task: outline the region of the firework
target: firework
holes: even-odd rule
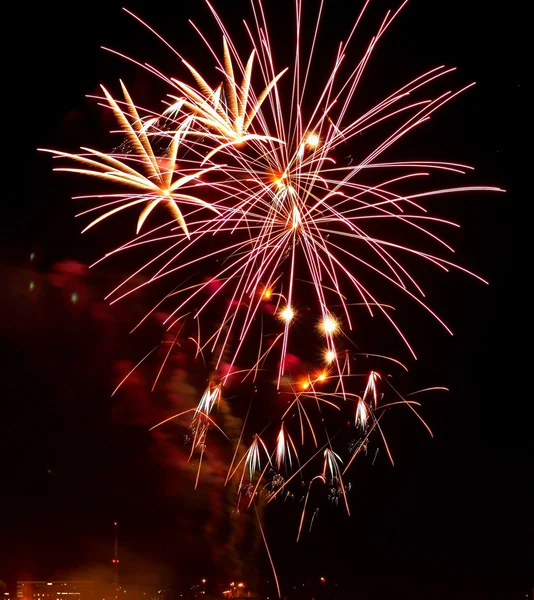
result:
[[[272,453],[262,434],[241,430],[226,482],[240,471],[238,489],[254,502],[270,479],[269,502],[322,456],[323,470],[308,482],[298,533],[300,538],[313,482],[322,483],[350,512],[345,474],[373,431],[379,432],[389,457],[393,461],[380,421],[393,404],[405,405],[421,419],[416,402],[394,390],[386,372],[360,368],[363,359],[354,352],[354,310],[384,317],[414,356],[408,337],[392,315],[393,307],[382,300],[384,286],[398,289],[448,328],[425,302],[422,287],[405,264],[405,257],[415,257],[445,272],[453,268],[480,277],[417,244],[417,239],[452,250],[433,228],[458,224],[429,215],[427,204],[435,197],[465,192],[502,191],[488,186],[422,187],[434,171],[463,175],[472,167],[452,162],[384,159],[384,153],[472,85],[453,91],[439,87],[455,69],[440,65],[414,78],[362,114],[355,114],[356,97],[372,55],[402,7],[387,13],[359,58],[354,59],[352,44],[368,5],[367,1],[345,40],[334,48],[329,69],[321,75],[312,74],[324,4],[319,7],[313,37],[307,46],[302,40],[303,2],[296,0],[295,51],[290,67],[277,68],[273,42],[261,1],[251,0],[253,20],[245,25],[246,61],[238,50],[243,40],[234,40],[213,7],[207,4],[220,30],[220,38],[212,44],[194,24],[215,65],[206,75],[180,56],[183,79],[172,78],[145,64],[137,63],[169,86],[163,106],[150,109],[136,106],[122,81],[120,101],[104,88],[100,101],[112,112],[120,128],[121,144],[111,154],[83,147],[79,154],[51,151],[57,159],[75,164],[56,168],[98,179],[105,191],[82,199],[96,203],[79,215],[97,214],[83,231],[130,208],[140,209],[134,238],[109,252],[106,258],[141,247],[155,251],[107,296],[113,302],[123,301],[156,281],[169,281],[170,291],[156,307],[167,306],[166,326],[170,331],[194,323],[196,356],[207,356],[214,374],[197,407],[170,417],[154,427],[191,412],[191,453],[199,456],[198,478],[209,431],[217,426],[214,411],[229,381],[272,381],[288,403],[273,410],[281,423]],[[345,461],[334,447],[325,419],[331,412],[338,428],[348,409],[356,440]],[[298,328],[315,334],[319,367],[292,366],[288,357],[301,354],[302,336]],[[381,141],[364,153],[354,139],[375,127]],[[302,462],[290,432],[296,430],[304,447],[311,432],[312,457]],[[392,241],[374,233],[383,223],[397,230],[411,245]],[[396,397],[395,401],[382,401],[386,389]],[[251,440],[247,450],[238,452],[242,439]]]

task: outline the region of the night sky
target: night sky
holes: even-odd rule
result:
[[[178,357],[160,393],[148,393],[156,362],[134,377],[117,397],[109,398],[117,382],[158,340],[162,330],[155,321],[133,337],[128,332],[156,297],[110,307],[103,298],[130,266],[121,261],[88,272],[86,267],[109,248],[113,227],[82,238],[70,196],[83,193],[83,182],[51,172],[51,158],[37,153],[37,146],[73,150],[82,145],[96,148],[109,127],[86,94],[94,93],[101,82],[115,90],[121,77],[144,104],[161,95],[162,85],[99,46],[108,46],[151,63],[169,74],[183,74],[172,53],[122,11],[118,0],[85,3],[13,4],[3,27],[17,36],[4,53],[4,145],[9,148],[4,173],[2,333],[3,340],[0,438],[0,580],[35,579],[103,573],[112,555],[112,521],[120,521],[122,574],[125,582],[182,585],[192,578],[221,573],[221,527],[245,527],[254,520],[245,514],[240,525],[223,525],[230,511],[228,497],[209,476],[195,494],[191,471],[181,465],[170,435],[154,439],[147,428],[168,411],[173,384],[185,396],[202,387],[204,374],[184,380],[188,360]],[[465,184],[502,186],[508,193],[449,196],[430,205],[435,213],[462,223],[446,237],[457,250],[454,260],[490,280],[489,287],[461,274],[421,270],[431,307],[455,330],[452,338],[412,305],[406,323],[419,358],[402,382],[405,390],[445,384],[451,393],[428,396],[421,411],[436,436],[431,440],[415,419],[391,417],[388,430],[397,463],[392,468],[382,451],[373,467],[367,459],[351,473],[353,517],[349,520],[341,508],[324,507],[314,529],[297,547],[293,539],[299,511],[277,505],[264,519],[276,566],[287,589],[321,572],[356,599],[523,599],[532,586],[533,532],[528,506],[532,491],[530,366],[526,364],[530,323],[529,265],[525,261],[527,190],[519,184],[518,154],[527,126],[522,58],[526,53],[517,30],[524,15],[511,1],[495,7],[479,0],[439,2],[412,0],[384,39],[355,101],[366,107],[424,70],[443,63],[459,67],[452,85],[478,84],[444,109],[397,149],[410,157],[465,162],[477,168]],[[190,17],[209,33],[215,31],[203,2],[134,2],[126,3],[188,57],[203,47],[186,21]],[[325,33],[337,42],[359,6],[332,0],[325,22]],[[236,33],[250,7],[242,0],[215,4]],[[272,25],[292,19],[292,2],[267,2]],[[369,35],[391,2],[377,0],[361,31]],[[269,579],[269,566],[260,544],[254,568]],[[279,65],[292,46],[281,35]],[[380,348],[399,350],[388,334]],[[211,64],[205,51],[195,64]],[[246,557],[246,538],[237,545]]]

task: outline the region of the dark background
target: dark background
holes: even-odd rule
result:
[[[521,21],[527,18],[512,1],[495,7],[480,1],[428,2],[413,0],[390,30],[364,79],[359,101],[364,107],[406,79],[438,64],[458,65],[457,87],[476,79],[478,85],[442,111],[401,148],[416,157],[456,160],[477,166],[468,183],[506,187],[506,195],[478,194],[446,198],[436,212],[459,221],[463,228],[449,237],[457,251],[456,260],[491,281],[488,287],[457,274],[426,280],[430,303],[456,332],[452,338],[413,311],[410,333],[420,358],[411,373],[413,388],[446,384],[452,392],[426,401],[423,412],[436,436],[431,441],[419,427],[401,420],[393,434],[396,467],[380,460],[373,469],[365,467],[353,474],[355,516],[348,521],[340,509],[323,514],[316,528],[297,549],[287,531],[291,518],[276,509],[266,522],[278,570],[286,587],[322,572],[354,598],[520,599],[532,588],[532,521],[528,508],[532,487],[532,456],[529,451],[531,388],[528,364],[530,296],[527,291],[530,272],[525,246],[529,196],[520,183],[518,163],[527,129]],[[98,48],[103,44],[155,64],[165,72],[180,73],[173,55],[122,11],[120,1],[82,3],[11,4],[4,26],[11,36],[4,52],[4,133],[3,256],[3,367],[0,427],[0,579],[41,578],[84,572],[105,564],[111,556],[112,521],[121,522],[122,571],[125,581],[169,584],[218,571],[203,531],[192,490],[169,490],[167,479],[177,476],[153,454],[146,425],[135,408],[119,408],[108,399],[117,375],[111,366],[124,357],[134,360],[153,340],[133,348],[127,332],[143,306],[109,310],[102,299],[116,279],[106,268],[90,277],[67,265],[57,280],[57,261],[91,262],[109,247],[106,239],[80,237],[70,195],[79,191],[51,172],[50,159],[35,152],[38,146],[74,149],[78,144],[97,146],[102,125],[86,96],[102,82],[113,88],[121,77],[145,99],[152,85],[131,66]],[[126,3],[188,57],[201,47],[185,21],[191,17],[212,32],[210,17],[202,3],[134,2]],[[332,1],[325,25],[334,40],[342,37],[337,28],[357,11]],[[289,21],[293,10],[290,2],[275,2],[268,6],[272,24]],[[221,5],[221,13],[237,30],[239,9]],[[368,35],[377,22],[370,17],[361,30]],[[372,15],[393,5],[377,0]],[[131,409],[132,419],[115,416]],[[186,556],[192,571],[182,573]],[[32,280],[39,295],[27,292]],[[267,561],[260,568],[269,577]]]

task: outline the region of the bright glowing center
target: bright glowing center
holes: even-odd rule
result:
[[[290,306],[287,306],[286,308],[282,310],[280,314],[281,318],[287,322],[289,322],[293,319],[294,315],[294,312]]]
[[[328,363],[330,363],[334,361],[336,357],[336,353],[331,350],[327,350],[325,353],[325,361]]]
[[[309,147],[314,148],[318,146],[320,140],[319,136],[315,133],[310,133],[306,139],[306,143]]]
[[[274,179],[274,183],[276,184],[278,188],[284,189],[286,188],[286,184],[287,174],[283,173],[279,175],[275,175]]]
[[[324,319],[323,324],[323,329],[326,334],[330,334],[330,335],[336,332],[338,328],[338,323],[333,317],[329,316],[328,316]]]

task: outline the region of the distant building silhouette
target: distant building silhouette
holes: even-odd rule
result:
[[[17,600],[93,600],[93,581],[17,581]]]

